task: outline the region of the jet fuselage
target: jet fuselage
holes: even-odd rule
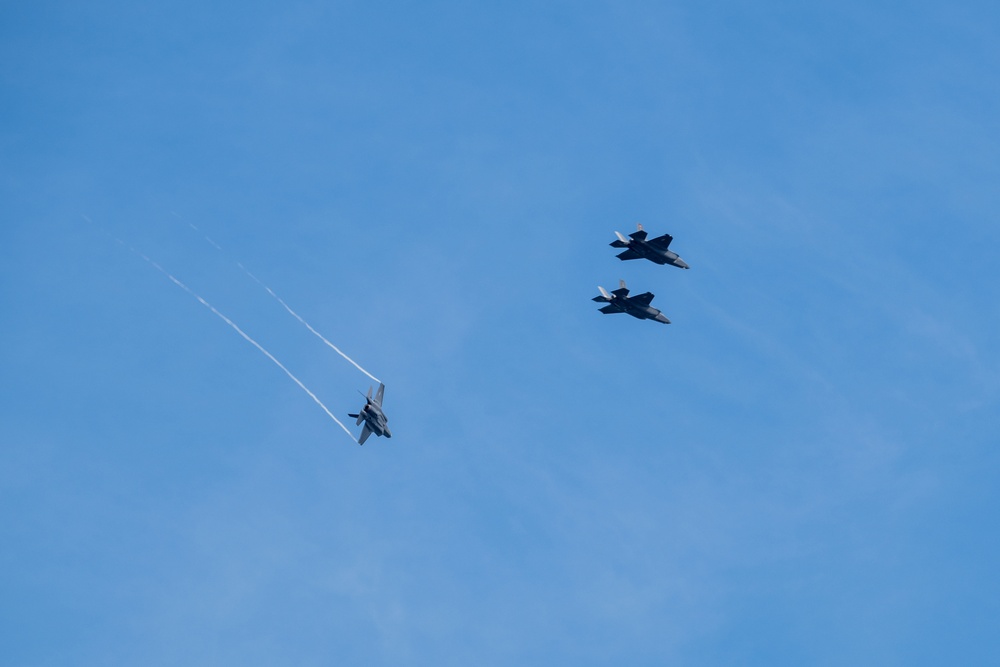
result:
[[[365,424],[358,439],[359,444],[364,444],[370,434],[374,433],[378,437],[384,436],[388,438],[393,437],[387,425],[388,420],[381,407],[384,393],[385,385],[381,383],[374,398],[370,387],[366,399],[366,405],[357,413],[353,413],[348,416],[357,419],[356,425]]]
[[[645,306],[633,303],[626,297],[620,297],[613,294],[611,305],[616,307],[622,311],[638,319],[648,319],[657,321],[662,323],[669,324],[670,320],[659,310],[651,306]]]
[[[387,419],[383,411],[372,403],[368,403],[361,411],[361,417],[366,423],[371,431],[377,436],[383,436],[391,438],[391,433],[387,426]]]
[[[651,306],[650,303],[654,297],[653,293],[647,292],[631,297],[624,281],[620,281],[620,288],[611,292],[606,291],[603,287],[599,287],[600,294],[592,299],[594,301],[609,304],[599,309],[604,314],[626,313],[638,319],[647,319],[670,325],[670,320],[659,310]]]
[[[672,265],[684,269],[690,269],[689,265],[674,252],[669,250],[661,250],[651,247],[646,242],[638,242],[633,240],[628,246],[635,250],[644,257],[657,264],[662,265]]]
[[[613,241],[610,245],[617,248],[622,248],[626,250],[616,256],[623,261],[645,258],[659,265],[670,265],[684,269],[690,269],[689,265],[676,253],[669,249],[673,237],[667,234],[652,239],[648,238],[647,232],[639,224],[637,231],[627,237],[616,231],[617,240]]]

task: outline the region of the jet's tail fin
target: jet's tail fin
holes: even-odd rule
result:
[[[629,240],[623,235],[619,232],[615,230],[615,235],[618,236],[616,240],[610,243],[611,247],[622,248],[627,248],[629,245]]]
[[[607,291],[606,289],[601,286],[597,286],[600,292],[600,295],[592,299],[593,301],[602,302],[610,302],[612,299],[611,295]]]
[[[624,297],[628,295],[629,291],[624,280],[619,280],[620,287],[612,292],[619,297]]]

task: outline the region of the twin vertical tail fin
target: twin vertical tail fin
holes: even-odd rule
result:
[[[643,228],[641,223],[637,223],[637,231],[632,233],[629,235],[631,238],[641,242],[646,240],[647,236],[647,232]]]

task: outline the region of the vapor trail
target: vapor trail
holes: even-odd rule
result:
[[[206,234],[193,224],[192,223],[188,223],[189,226],[204,237],[206,241],[216,248],[217,250],[222,251],[222,247],[220,246]]]
[[[314,393],[310,390],[278,360],[262,346],[247,334],[231,320],[219,311],[208,302],[154,261],[141,252],[119,239],[115,238],[116,241],[140,257],[174,283],[196,299],[204,306],[235,330],[238,334],[255,347],[276,365],[293,381],[335,422],[344,430],[352,440],[357,441],[348,429],[322,402]]]
[[[377,383],[382,383],[379,379],[366,370],[316,330],[296,312],[267,285],[258,278],[240,262],[236,261],[237,266],[243,270],[246,274],[263,288],[281,305],[293,316],[300,322],[312,333],[333,350],[367,376]],[[191,223],[188,223],[190,227],[203,236],[206,241],[220,251],[224,252],[221,247],[201,230]]]

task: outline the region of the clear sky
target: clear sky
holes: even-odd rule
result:
[[[0,25],[0,665],[989,665],[1000,659],[1000,489],[1000,251],[1000,9],[988,2],[781,1],[571,2],[61,2],[4,3]],[[372,381],[320,341],[240,269],[239,261],[332,342],[387,384],[385,406],[394,436],[358,446],[279,368],[210,311],[110,236],[148,255],[260,343],[347,425]],[[669,233],[691,271],[617,260],[607,243],[639,222],[653,234]],[[671,326],[600,314],[590,298],[622,277],[634,291],[653,291]]]

